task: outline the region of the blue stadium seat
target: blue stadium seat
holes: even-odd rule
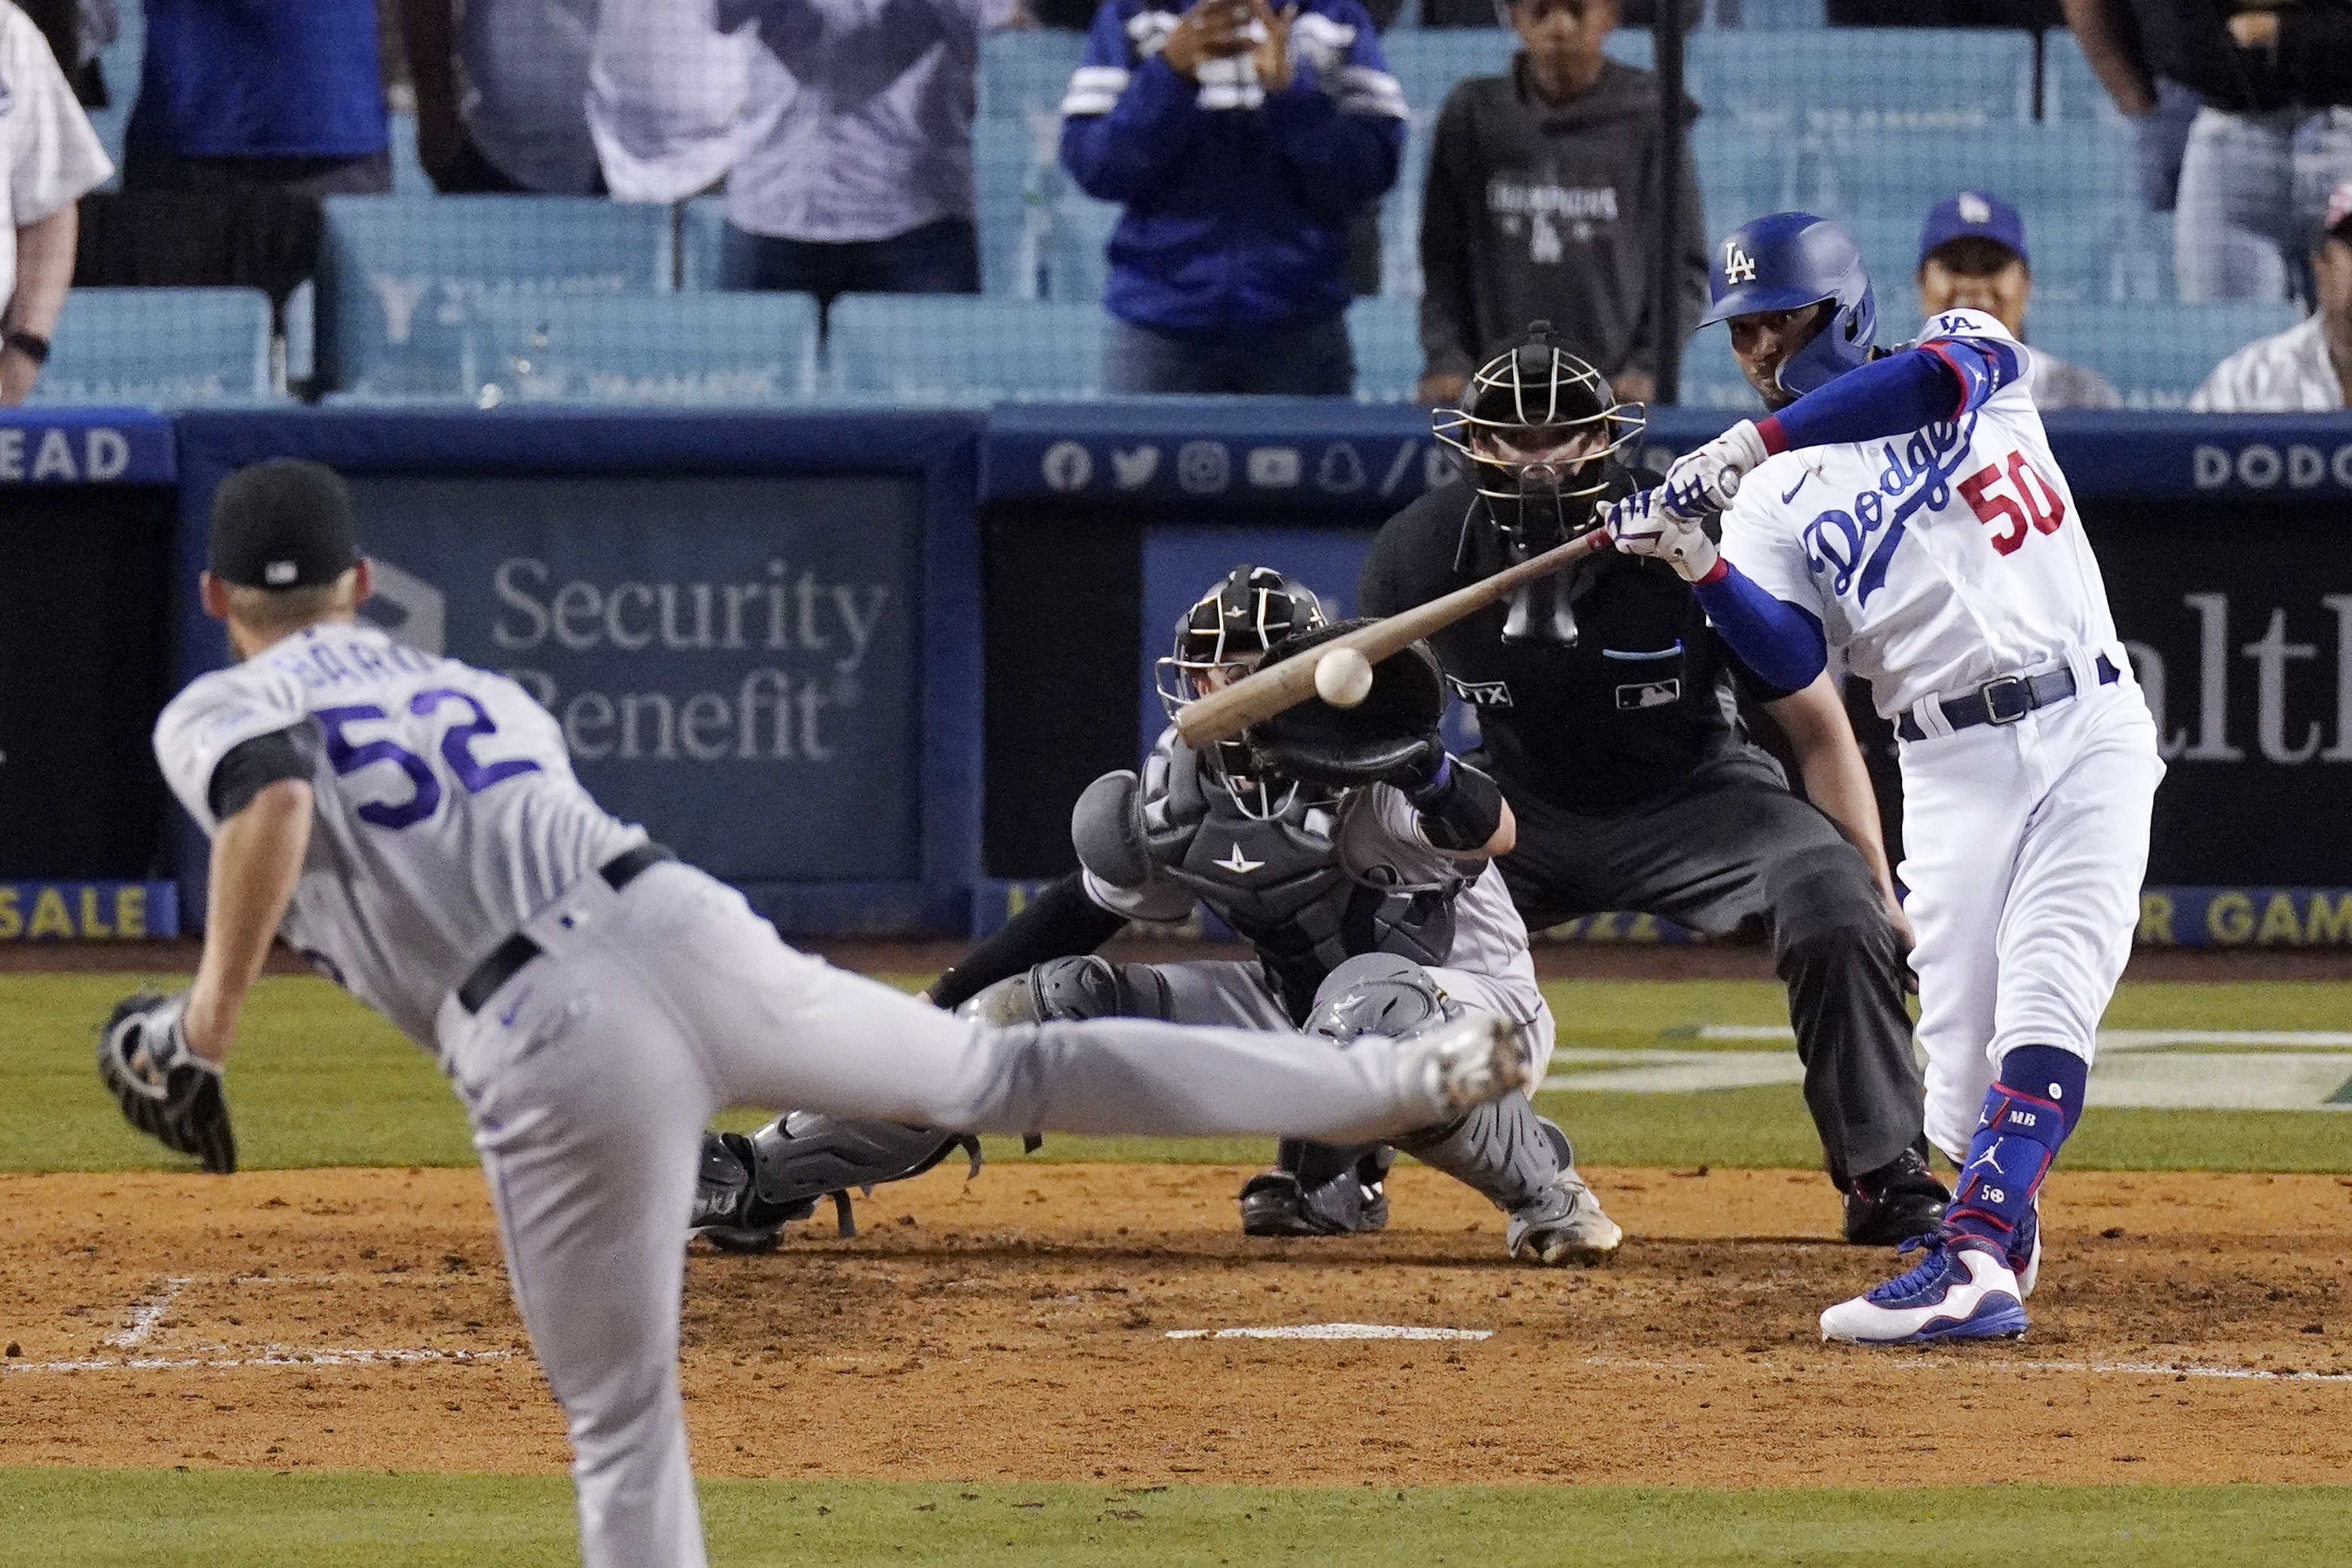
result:
[[[1047,295],[1055,300],[1087,303],[1098,308],[1105,296],[1108,275],[1107,245],[1124,210],[1118,204],[1092,199],[1066,177],[1059,177],[1052,211],[1047,258]]]
[[[2027,324],[2032,342],[2053,353],[2099,372],[2116,386],[2128,407],[2178,408],[2220,361],[2254,340],[2284,331],[2301,319],[2297,308],[2286,303],[2232,301],[2196,304],[2137,301],[2035,305]]]
[[[1687,342],[1681,360],[1678,401],[1680,405],[1735,409],[1760,415],[1763,406],[1760,399],[1746,381],[1730,351],[1728,328],[1719,324],[1697,330]]]
[[[1518,46],[1515,34],[1500,26],[1489,28],[1460,27],[1392,30],[1381,38],[1381,47],[1391,72],[1398,79],[1417,125],[1432,125],[1454,83],[1466,77],[1500,75],[1507,71]],[[1647,69],[1654,65],[1654,39],[1646,28],[1613,30],[1603,46],[1607,57]]]
[[[1357,300],[1347,311],[1347,324],[1356,365],[1355,390],[1359,402],[1389,403],[1412,400],[1424,359],[1418,335],[1419,300],[1409,298],[1375,297]]]
[[[465,392],[458,359],[463,327],[474,306],[489,298],[666,291],[671,276],[670,210],[666,206],[535,195],[531,196],[438,196],[424,202],[378,197],[330,197],[326,202],[320,286],[321,369],[326,386],[372,396],[445,395]]]
[[[1024,120],[983,118],[975,124],[973,136],[977,218],[983,293],[996,297],[1034,300],[1041,296],[1054,216],[1054,197],[1065,179],[1058,168],[1053,138]]]
[[[679,206],[678,288],[684,292],[711,291],[724,287],[723,273],[726,224],[724,197],[710,195],[693,198]]]
[[[1809,132],[1906,128],[1948,131],[2031,121],[2032,95],[2032,46],[2022,31],[1987,29],[1843,28],[1813,32],[1742,28],[1695,32],[1688,45],[1688,90],[1714,120],[1755,133],[1790,136]]]
[[[1056,121],[1071,77],[1083,57],[1085,37],[1082,34],[1053,29],[1028,28],[994,31],[982,37],[978,78],[978,110],[983,119],[1020,122],[1044,117]]]
[[[1827,26],[1824,0],[1730,0],[1737,11],[1737,26],[1748,29],[1799,29],[1822,28]],[[1726,7],[1718,1],[1718,20]]]
[[[247,289],[95,288],[72,289],[54,336],[52,355],[30,398],[40,404],[150,405],[164,409],[274,401],[269,363],[270,303],[264,292]]]
[[[464,331],[463,360],[469,394],[480,406],[550,402],[706,406],[802,402],[814,394],[819,319],[813,296],[747,291],[666,295],[558,296],[488,300],[477,308]]]
[[[422,165],[417,145],[418,131],[416,117],[413,112],[394,111],[386,116],[393,181],[392,195],[405,198],[424,198],[435,195],[437,191]]]
[[[2078,41],[2068,28],[2053,28],[2044,34],[2042,116],[2048,121],[2096,121],[2115,126],[2126,123],[2092,69]]]
[[[1094,397],[1100,395],[1105,315],[1098,304],[1078,301],[1025,301],[968,296],[845,295],[835,300],[830,314],[827,356],[831,389],[839,395],[917,404],[977,404]]]

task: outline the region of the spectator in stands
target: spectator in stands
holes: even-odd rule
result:
[[[2173,232],[2175,278],[2181,300],[2310,298],[2305,259],[2315,245],[2326,191],[2352,175],[2352,5],[2343,0],[2128,0],[2129,22],[2147,67],[2200,92],[2205,103],[2190,126],[2183,155]],[[2103,11],[2080,19],[2094,65],[2115,41],[2116,0],[2107,0]],[[2069,0],[2071,16],[2091,0]],[[2129,114],[2135,105],[2118,95],[2117,104]]]
[[[977,293],[980,280],[971,139],[980,33],[1017,20],[1014,0],[719,0],[719,26],[730,29],[754,22],[761,47],[753,52],[735,162],[728,181],[728,279],[730,286],[813,293],[823,308],[845,292]]]
[[[2154,213],[2174,211],[2188,135],[2201,104],[2198,93],[2172,73],[2183,68],[2175,28],[2159,26],[2145,39],[2134,14],[2137,5],[2161,11],[2171,0],[2061,0],[2066,21],[2093,70],[2133,130],[2143,205]]]
[[[113,172],[46,37],[23,11],[0,0],[0,200],[7,207],[6,241],[0,253],[0,405],[22,404],[37,381],[71,283],[76,258],[79,199]]]
[[[1998,318],[2021,342],[2033,285],[2024,226],[2015,208],[1994,195],[1964,191],[1932,208],[1923,229],[1916,279],[1923,317],[1958,307],[1983,310]],[[2042,411],[2073,407],[2110,408],[2121,405],[2118,393],[2104,377],[2039,349],[2028,347],[2033,370],[2032,400]]]
[[[310,196],[389,193],[392,175],[374,0],[147,0],[142,79],[125,137],[125,189],[215,192],[262,188]]]
[[[2325,215],[2326,228],[2312,259],[2317,309],[2311,317],[2283,333],[2258,341],[2223,361],[2190,397],[2189,407],[2196,412],[2311,412],[2342,410],[2352,403],[2352,182],[2334,190]]]
[[[711,0],[598,0],[588,79],[587,117],[605,185],[614,200],[671,204],[713,188],[726,174],[735,156],[738,121],[744,110],[751,57],[761,52],[751,37],[737,33],[745,6],[728,5],[733,16],[722,31]]]
[[[1355,369],[1346,327],[1348,234],[1355,215],[1395,183],[1408,110],[1360,0],[1303,0],[1276,14],[1265,0],[1196,0],[1180,15],[1143,0],[1104,0],[1063,107],[1061,161],[1081,189],[1126,207],[1109,242],[1105,390],[1119,393],[1350,395]]]
[[[1473,368],[1523,337],[1531,320],[1550,320],[1568,348],[1603,372],[1620,398],[1644,402],[1654,395],[1654,369],[1663,345],[1675,353],[1707,301],[1706,225],[1692,161],[1680,159],[1674,319],[1661,322],[1652,299],[1659,240],[1658,174],[1664,153],[1655,74],[1607,58],[1602,45],[1619,18],[1615,0],[1513,0],[1507,14],[1523,47],[1508,75],[1467,79],[1455,86],[1439,114],[1422,214],[1423,401],[1445,402],[1460,395]]]
[[[419,162],[440,193],[589,195],[604,188],[585,108],[591,54],[597,22],[598,0],[465,0],[461,17],[459,0],[400,0],[402,29],[415,96]]]

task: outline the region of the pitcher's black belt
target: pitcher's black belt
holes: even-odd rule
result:
[[[541,947],[519,931],[499,945],[469,973],[456,991],[460,1006],[468,1014],[475,1013],[515,973],[543,952]],[[598,875],[617,892],[648,868],[676,858],[671,850],[649,841],[619,855],[599,868]]]
[[[2077,692],[2077,681],[2071,668],[2062,668],[2032,677],[2011,676],[1995,679],[1969,695],[1943,700],[1939,706],[1950,729],[1955,731],[1985,724],[2002,725],[2017,722],[2030,712],[2073,698]],[[1910,713],[1905,712],[1895,726],[1900,739],[1918,742],[1927,736]],[[2116,681],[2119,669],[2103,653],[2095,662],[2100,685]]]

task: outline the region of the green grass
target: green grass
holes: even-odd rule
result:
[[[265,979],[248,1009],[230,1081],[244,1167],[465,1164],[473,1159],[461,1111],[427,1055],[330,984],[306,976]],[[93,1059],[95,1026],[134,976],[12,974],[0,978],[0,1170],[188,1169],[125,1126],[97,1084]],[[1570,1128],[1582,1160],[1597,1164],[1813,1167],[1820,1152],[1797,1089],[1784,1086],[1688,1095],[1548,1094],[1540,1103]],[[2114,1110],[2091,1117],[2064,1152],[2070,1168],[2338,1171],[2352,1168],[2352,1117],[2319,1112]],[[1702,1025],[1785,1023],[1785,995],[1772,983],[1558,981],[1548,985],[1564,1047],[1693,1047]],[[2120,991],[2106,1021],[2116,1027],[2341,1028],[2352,1016],[2352,984],[2142,984]],[[1191,1161],[1248,1164],[1267,1158],[1266,1141],[1054,1137],[1034,1159]],[[989,1140],[992,1160],[1021,1160],[1017,1141]],[[759,1114],[736,1114],[729,1125],[756,1125]],[[929,977],[887,976],[912,990]]]
[[[1276,1562],[1423,1568],[1450,1562],[1485,1568],[1642,1568],[1774,1563],[1874,1567],[1906,1560],[1978,1568],[2002,1564],[2108,1568],[2195,1562],[2201,1568],[2285,1568],[2336,1560],[2352,1487],[1983,1487],[1897,1491],[1828,1489],[1725,1491],[1664,1488],[1193,1488],[1124,1491],[1113,1486],[706,1481],[701,1491],[712,1562],[723,1568],[821,1562],[829,1567],[998,1563],[1026,1568],[1183,1568]],[[18,1568],[151,1568],[158,1563],[214,1563],[247,1568],[378,1568],[499,1562],[502,1568],[537,1568],[575,1562],[569,1483],[559,1477],[115,1471],[0,1470],[0,1521]]]

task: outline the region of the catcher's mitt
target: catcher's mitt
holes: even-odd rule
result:
[[[187,993],[167,997],[153,992],[139,992],[117,1004],[100,1037],[99,1063],[101,1077],[131,1124],[174,1151],[198,1157],[207,1172],[226,1174],[235,1171],[236,1152],[219,1068],[197,1056],[187,1045],[183,1026]]]
[[[1426,769],[1442,743],[1437,733],[1446,698],[1439,663],[1424,643],[1416,643],[1375,666],[1372,689],[1358,706],[1342,710],[1313,698],[1248,728],[1243,737],[1260,763],[1268,771],[1286,778],[1338,787],[1361,786]],[[1292,635],[1267,650],[1261,664],[1269,665],[1320,646],[1370,623],[1358,618]]]

